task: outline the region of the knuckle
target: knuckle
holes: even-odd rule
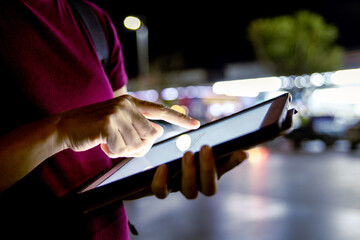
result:
[[[143,132],[143,138],[148,139],[152,139],[157,137],[158,136],[158,132],[155,128],[150,126],[147,130]]]
[[[174,111],[172,110],[168,107],[164,105],[158,105],[158,107],[159,117],[162,118],[167,114],[168,114],[169,111]]]
[[[142,151],[145,146],[144,143],[140,142],[136,142],[138,143],[135,143],[127,145],[127,149],[129,153],[130,152],[133,153]]]
[[[127,149],[124,147],[118,147],[114,152],[113,154],[117,156],[118,157],[126,156],[127,154]]]
[[[116,109],[126,109],[133,108],[133,103],[134,101],[132,96],[128,95],[123,95],[113,100],[115,101],[114,107],[116,107]]]
[[[128,101],[133,101],[135,98],[128,94],[125,94],[120,97],[120,98],[130,100]]]
[[[128,110],[132,108],[132,104],[127,100],[125,100],[127,99],[123,100],[116,105],[117,110],[123,109]]]
[[[151,137],[155,138],[156,137],[159,135],[159,131],[153,127],[152,128],[150,132]]]
[[[101,116],[98,117],[98,124],[100,124],[102,126],[109,126],[113,124],[116,117],[115,117],[118,113],[119,109],[117,107],[113,106],[109,107],[107,107],[107,109],[102,112]]]
[[[107,145],[108,146],[109,154],[110,157],[118,157],[125,156],[127,152],[127,149],[123,146],[117,143],[118,142],[113,142],[110,140]]]

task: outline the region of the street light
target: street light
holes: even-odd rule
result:
[[[144,77],[148,77],[149,73],[149,64],[148,43],[148,29],[144,23],[144,22],[139,19],[138,17],[133,16],[129,16],[124,19],[124,25],[127,29],[136,31],[137,50],[138,62],[139,75]]]
[[[132,30],[138,30],[140,28],[141,24],[141,22],[139,18],[133,16],[129,16],[124,19],[124,25],[127,29]]]

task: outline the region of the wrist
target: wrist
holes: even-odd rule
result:
[[[61,151],[69,148],[68,145],[68,138],[64,131],[62,123],[63,114],[61,113],[59,113],[50,117],[53,118],[50,120],[55,127],[54,136],[54,147],[56,152],[60,152]]]

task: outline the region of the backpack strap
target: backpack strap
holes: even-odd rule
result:
[[[106,37],[104,31],[103,27],[102,27],[98,18],[94,12],[88,4],[81,0],[70,0],[69,2],[73,9],[77,12],[85,26],[95,47],[98,57],[101,62],[103,67],[105,67],[109,59],[109,50]]]

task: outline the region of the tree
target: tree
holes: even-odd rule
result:
[[[336,27],[325,22],[322,16],[306,11],[301,11],[291,16],[287,15],[271,18],[254,20],[250,25],[248,29],[249,39],[254,47],[257,58],[262,63],[275,74],[280,75],[299,75],[307,73],[330,71],[339,69],[342,65],[344,52],[343,49],[335,44],[338,37],[338,31]]]

